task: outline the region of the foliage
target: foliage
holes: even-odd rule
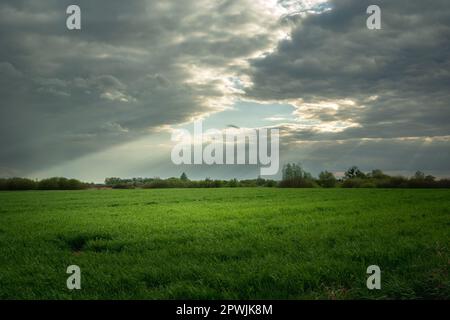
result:
[[[288,163],[283,167],[282,174],[282,180],[279,184],[280,187],[299,188],[309,188],[317,186],[317,185],[311,174],[303,170],[302,165],[293,163]]]
[[[332,188],[336,186],[337,182],[337,180],[334,175],[333,173],[326,171],[322,171],[319,175],[318,184],[322,187],[328,188]]]
[[[0,178],[0,191],[45,190],[78,190],[90,188],[100,188],[104,187],[116,189],[133,189],[137,188],[152,189],[175,188],[216,188],[259,187],[304,188],[313,188],[317,187],[328,188],[340,187],[345,188],[450,188],[450,179],[437,179],[418,170],[411,178],[399,176],[390,176],[378,169],[365,173],[356,166],[350,167],[344,174],[343,178],[337,179],[333,173],[325,170],[320,173],[318,178],[314,178],[310,173],[306,172],[300,164],[288,163],[282,168],[282,181],[261,178],[240,180],[236,179],[222,180],[207,178],[203,180],[190,180],[184,171],[179,178],[175,177],[164,179],[158,177],[150,178],[139,177],[126,179],[115,177],[106,178],[104,185],[97,185],[80,182],[79,180],[56,177],[45,179],[40,181],[17,177],[4,179]]]
[[[414,176],[408,179],[408,178],[400,176],[390,176],[377,169],[365,175],[358,167],[354,166],[346,171],[345,176],[341,184],[342,187],[347,188],[418,188],[450,188],[450,179],[445,179],[437,180],[436,178],[430,175],[425,175],[422,171],[417,171]]]
[[[130,179],[110,178],[105,178],[105,185],[115,189],[124,189],[143,188],[147,189],[162,188],[217,188],[228,187],[232,188],[239,187],[276,187],[277,181],[264,179],[260,177],[256,179],[240,180],[234,179],[228,180],[214,180],[210,178],[207,178],[203,180],[189,180],[184,172],[179,178],[172,177],[167,179],[155,178],[134,178]]]
[[[70,179],[59,177],[55,177],[41,180],[41,181],[15,177],[15,178],[0,179],[0,191],[14,191],[19,190],[23,191],[28,190],[35,190],[37,189],[42,190],[79,190],[88,188],[90,185],[79,181],[75,179]]]

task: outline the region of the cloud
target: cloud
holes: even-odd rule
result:
[[[415,148],[437,153],[432,167],[442,171],[450,161],[449,147],[450,123],[449,93],[450,77],[450,9],[445,0],[435,0],[431,3],[415,1],[317,0],[199,0],[175,1],[137,0],[132,2],[101,0],[77,0],[82,12],[82,31],[67,31],[65,9],[74,1],[62,0],[37,1],[5,0],[0,3],[0,144],[0,175],[29,175],[35,172],[50,172],[53,167],[71,170],[66,164],[89,158],[88,166],[103,166],[104,159],[95,164],[94,155],[138,141],[161,130],[188,122],[195,118],[221,118],[227,123],[241,123],[247,117],[260,124],[266,121],[281,129],[287,159],[304,160],[312,165],[338,164],[338,147],[358,145],[359,153],[352,153],[352,162],[368,163],[371,159],[361,153],[371,154],[373,167],[381,167],[401,149],[409,159],[415,156]],[[366,29],[366,9],[369,4],[378,4],[382,10],[382,30],[374,31]],[[265,106],[291,105],[295,110],[290,117],[275,108],[272,114]],[[240,104],[245,109],[235,120],[228,111]],[[167,152],[157,146],[141,146],[151,153]],[[373,147],[380,155],[375,156],[362,145]],[[420,156],[416,160],[427,166],[426,157]],[[306,142],[315,148],[297,149]],[[133,156],[133,164],[140,162]],[[110,163],[119,161],[115,156]]]
[[[192,118],[217,112],[231,106],[237,91],[228,79],[240,70],[239,64],[248,57],[271,46],[276,37],[268,30],[276,27],[277,21],[260,1],[175,1],[162,1],[139,0],[128,3],[123,1],[75,1],[81,7],[82,31],[68,31],[65,25],[66,7],[73,2],[52,0],[43,2],[17,1],[5,0],[0,5],[0,93],[2,100],[0,123],[0,144],[2,148],[0,167],[14,167],[24,174],[139,138],[156,128],[188,121]],[[107,123],[126,130],[104,130]]]
[[[271,54],[251,60],[251,86],[246,90],[249,97],[260,101],[273,100],[291,102],[297,109],[295,114],[300,122],[306,120],[315,120],[314,131],[324,131],[320,129],[338,122],[352,124],[335,138],[345,138],[423,136],[436,136],[447,135],[450,131],[450,109],[448,104],[450,100],[450,29],[449,25],[450,9],[445,1],[435,1],[431,4],[417,1],[380,1],[342,0],[329,2],[331,10],[298,20],[289,39],[283,40]],[[376,31],[366,29],[366,9],[369,4],[379,4],[382,12],[382,30]],[[344,100],[353,101],[350,105],[341,104]]]

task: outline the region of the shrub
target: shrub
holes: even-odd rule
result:
[[[382,188],[404,188],[408,187],[408,182],[406,178],[399,176],[392,176],[394,177],[389,177],[382,179],[376,181],[376,183],[377,187]]]
[[[32,190],[36,189],[36,182],[30,179],[14,177],[15,178],[6,179],[5,184],[5,190]]]
[[[75,179],[69,179],[61,177],[54,177],[52,178],[44,179],[38,182],[37,187],[40,190],[79,190],[84,189],[88,187],[88,185],[79,181]]]
[[[342,186],[344,188],[360,188],[363,186],[364,182],[364,180],[360,178],[350,178],[352,179],[347,179],[343,181]]]
[[[288,164],[284,166],[282,172],[283,178],[281,182],[279,183],[279,187],[286,188],[309,188],[316,187],[317,184],[312,177],[310,173],[304,171],[300,164],[292,164],[288,163]]]
[[[37,190],[35,189],[44,190],[78,190],[87,188],[89,185],[81,182],[75,179],[60,178],[54,177],[55,178],[44,179],[38,182],[30,179],[25,178],[21,178],[15,177],[16,178],[0,179],[0,190],[6,191],[7,190],[15,191],[30,190]]]
[[[333,173],[326,171],[324,171],[319,174],[318,184],[322,187],[329,188],[335,187],[337,183],[337,181]]]

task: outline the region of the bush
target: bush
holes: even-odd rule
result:
[[[282,173],[283,177],[282,181],[278,185],[279,187],[286,188],[308,188],[317,187],[317,184],[312,177],[310,173],[304,171],[300,164],[291,164],[289,163],[283,167]]]
[[[450,179],[442,179],[436,182],[437,187],[442,188],[450,188]]]
[[[112,184],[112,189],[134,189],[135,187],[133,185],[124,183],[118,183],[113,185]]]
[[[156,179],[151,182],[144,185],[143,187],[148,189],[157,188],[169,188],[169,183],[165,180],[160,179]]]
[[[87,188],[87,184],[81,182],[75,179],[69,179],[61,177],[54,177],[52,178],[44,179],[40,181],[39,182],[37,186],[38,190],[79,190]]]
[[[324,171],[319,174],[318,184],[322,187],[327,188],[332,188],[336,186],[337,182],[337,181],[333,173],[326,171]]]
[[[15,178],[6,179],[4,183],[5,190],[12,190],[10,191],[17,190],[32,190],[36,189],[36,182],[30,179],[22,178],[15,177]]]
[[[360,178],[350,178],[352,179],[347,179],[343,181],[342,186],[344,188],[360,188],[363,186],[364,182],[364,180]]]
[[[269,187],[275,187],[277,186],[277,182],[274,180],[266,180],[266,182],[264,186]]]
[[[279,182],[278,186],[282,188],[313,188],[318,186],[316,182],[312,179],[296,178],[292,178],[294,179],[283,180]]]
[[[231,179],[231,180],[227,182],[227,187],[231,187],[234,188],[239,186],[239,181],[238,183],[237,179]]]
[[[59,178],[54,178],[44,179],[38,182],[30,179],[25,178],[21,178],[15,177],[16,178],[0,179],[0,190],[5,191],[10,190],[10,191],[39,190],[79,190],[87,188],[89,185],[81,182],[75,179]]]
[[[379,188],[407,188],[408,186],[408,181],[406,178],[399,176],[396,176],[392,177],[387,177],[376,181],[376,186]]]

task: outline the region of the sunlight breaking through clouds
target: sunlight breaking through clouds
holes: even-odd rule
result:
[[[366,27],[366,10],[370,0],[224,0],[168,1],[138,0],[129,3],[115,0],[84,1],[80,4],[84,13],[83,28],[79,33],[68,33],[59,1],[32,2],[21,0],[4,0],[0,6],[0,90],[2,98],[0,113],[0,175],[25,175],[65,167],[67,163],[131,143],[137,144],[149,135],[165,135],[173,128],[182,127],[199,118],[219,129],[228,124],[251,128],[276,127],[283,129],[284,145],[314,141],[370,141],[386,158],[388,146],[408,144],[406,151],[412,154],[417,141],[401,140],[410,137],[427,138],[426,148],[435,150],[446,162],[450,162],[448,140],[438,140],[449,135],[448,82],[448,24],[450,13],[447,1],[436,0],[431,7],[425,3],[402,0],[383,2],[383,30],[373,32]],[[315,147],[332,159],[335,155],[329,145],[317,143]],[[288,157],[308,161],[308,154],[287,150]],[[160,144],[168,144],[167,137],[148,152],[165,153]],[[146,157],[132,160],[144,169]],[[103,161],[93,161],[90,165],[103,166]],[[143,153],[149,144],[142,144]]]

